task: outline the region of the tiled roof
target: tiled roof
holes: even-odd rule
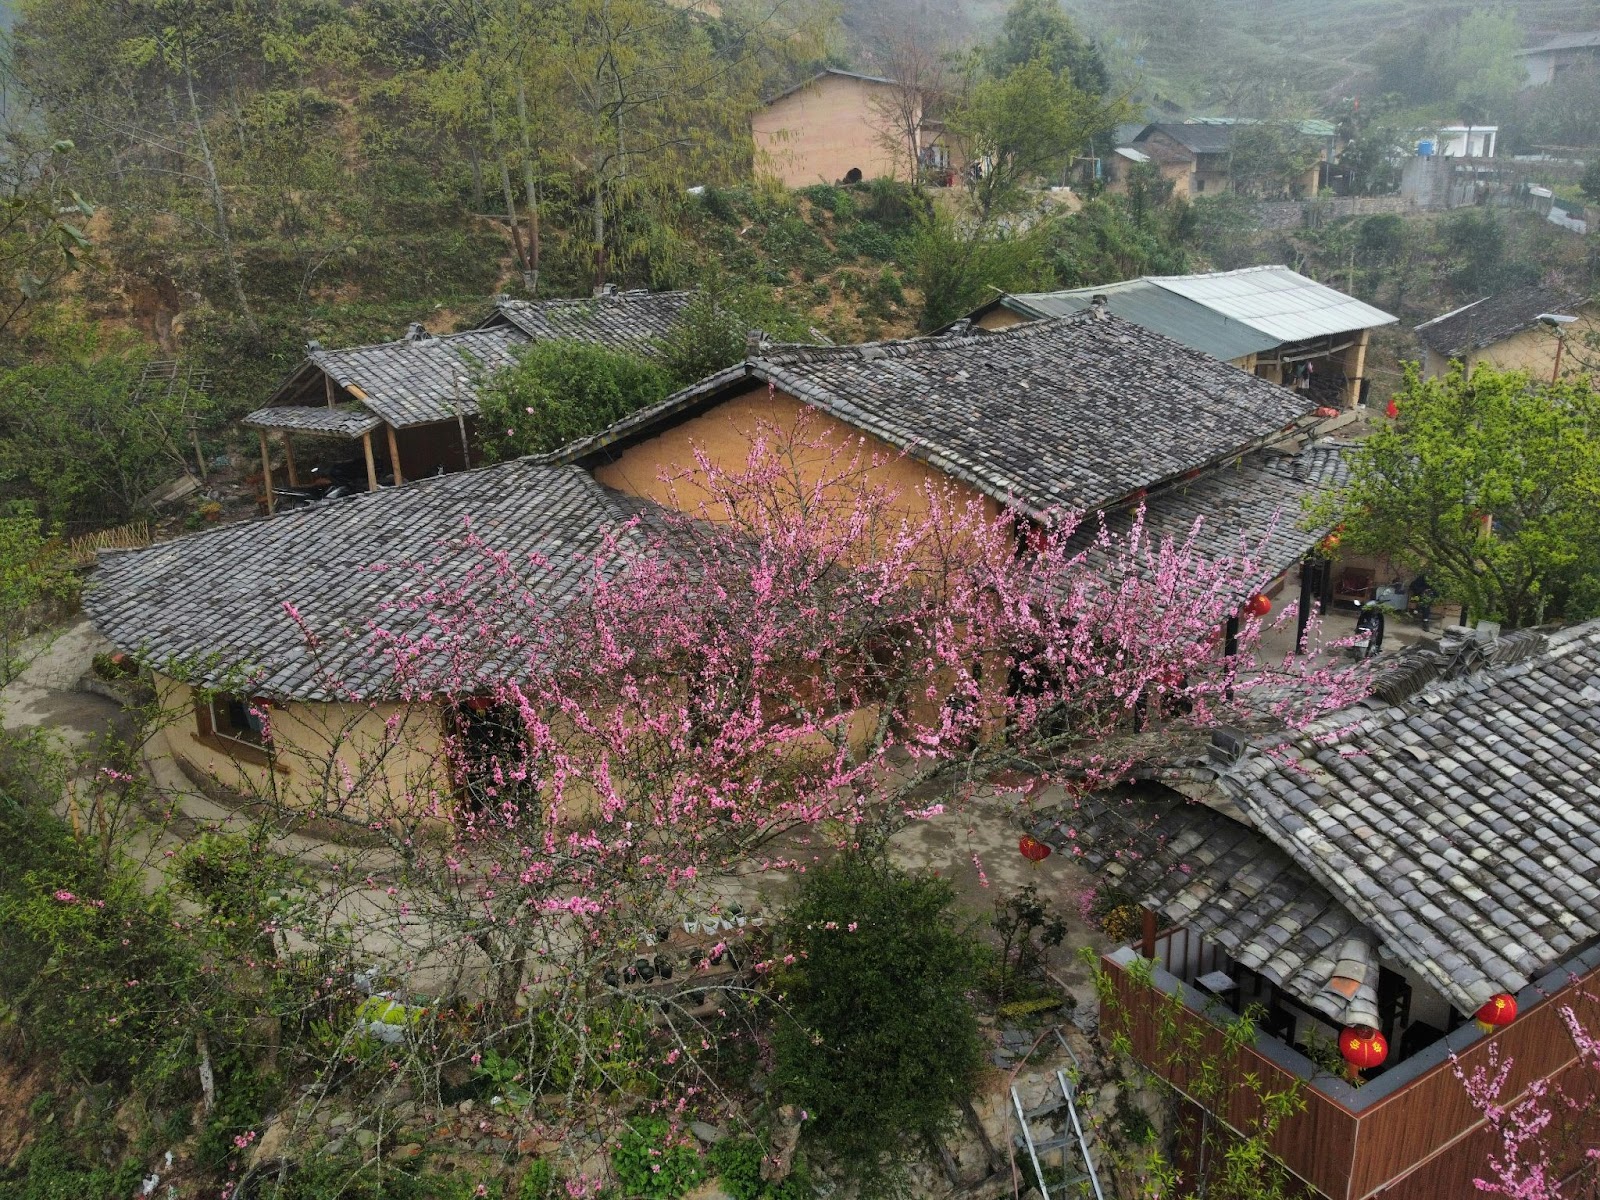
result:
[[[1227,125],[1178,123],[1157,123],[1146,126],[1133,141],[1136,146],[1141,146],[1151,135],[1160,132],[1196,154],[1226,153],[1232,144],[1233,132],[1232,127]]]
[[[603,462],[610,448],[643,439],[725,398],[767,383],[924,461],[981,492],[1045,520],[1061,509],[1091,509],[1226,458],[1301,421],[1313,408],[1305,395],[1271,384],[1131,323],[1093,312],[993,331],[965,330],[927,338],[844,347],[779,346],[670,397],[554,454],[551,461]]]
[[[1517,991],[1600,936],[1600,621],[1550,634],[1517,633],[1490,644],[1468,641],[1439,650],[1432,672],[1406,664],[1414,679],[1441,676],[1398,704],[1376,700],[1258,745],[1218,775],[1218,785],[1254,825],[1371,930],[1383,949],[1469,1014],[1497,991]],[[1380,680],[1380,693],[1393,697],[1400,693],[1391,680]]]
[[[364,408],[350,405],[323,407],[304,405],[293,405],[255,410],[240,420],[242,425],[263,430],[283,430],[355,438],[382,426],[382,421]]]
[[[362,403],[390,425],[399,428],[456,419],[458,403],[463,415],[475,415],[478,411],[475,379],[478,373],[495,371],[514,361],[512,351],[527,339],[516,329],[502,327],[442,335],[427,335],[387,343],[336,350],[313,349],[308,360],[358,396]]]
[[[1222,948],[1231,957],[1338,1024],[1377,1025],[1377,941],[1328,890],[1266,838],[1215,810],[1158,788],[1088,797],[1069,807],[1041,811],[1031,828],[1035,836],[1084,863],[1104,886],[1157,911],[1167,928],[1184,927]]]
[[[1483,348],[1537,326],[1541,314],[1576,315],[1576,309],[1586,303],[1581,295],[1568,289],[1536,286],[1509,290],[1477,301],[1417,326],[1416,333],[1426,347],[1445,357],[1457,357],[1470,351]]]
[[[189,663],[207,683],[223,684],[237,671],[260,671],[252,691],[276,698],[328,699],[331,692],[371,695],[381,691],[388,676],[386,664],[363,635],[372,620],[391,628],[422,627],[427,615],[386,610],[386,604],[416,587],[416,577],[399,566],[428,561],[428,583],[457,574],[483,558],[461,546],[465,522],[491,547],[509,555],[533,591],[550,604],[563,604],[580,588],[606,531],[623,523],[631,513],[582,470],[521,460],[297,508],[265,519],[216,528],[142,550],[106,557],[91,577],[83,607],[96,628],[119,647],[158,663],[171,659]],[[284,609],[292,603],[324,645],[315,655]],[[540,555],[548,565],[528,566],[530,554]]]
[[[1327,525],[1305,526],[1305,502],[1340,485],[1348,473],[1342,444],[1328,443],[1310,446],[1296,455],[1268,449],[1243,455],[1238,461],[1218,466],[1190,481],[1180,481],[1153,493],[1145,501],[1145,535],[1153,546],[1169,538],[1180,546],[1194,533],[1197,556],[1211,561],[1250,558],[1258,562],[1258,579],[1248,586],[1260,586],[1298,563],[1328,533]],[[1137,511],[1136,503],[1104,511],[1083,525],[1072,541],[1088,550],[1091,562],[1101,555],[1094,545],[1102,525],[1118,538],[1130,529]]]
[[[658,353],[657,342],[672,331],[695,294],[690,291],[651,292],[644,290],[610,292],[594,298],[529,301],[502,297],[496,300],[496,312],[484,325],[507,323],[535,340],[560,339],[580,340],[647,356]]]

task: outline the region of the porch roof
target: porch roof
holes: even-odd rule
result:
[[[1222,948],[1235,960],[1337,1024],[1377,1025],[1378,941],[1335,896],[1268,839],[1222,813],[1158,787],[1147,786],[1079,800],[1073,808],[1042,811],[1033,835],[1080,860],[1108,886],[1155,910],[1171,927],[1185,927]]]
[[[1272,580],[1302,560],[1329,531],[1330,521],[1307,522],[1305,504],[1339,486],[1347,476],[1344,443],[1324,442],[1293,453],[1274,450],[1255,451],[1215,467],[1191,481],[1182,480],[1150,494],[1145,502],[1144,533],[1153,548],[1168,539],[1180,547],[1191,540],[1197,556],[1209,562],[1250,559],[1258,566],[1256,586]],[[1119,539],[1128,533],[1138,513],[1137,503],[1101,511],[1083,525],[1072,540],[1072,548],[1085,550],[1091,562],[1105,561],[1097,541],[1102,528]]]
[[[584,341],[652,358],[659,353],[659,341],[675,329],[696,293],[686,290],[659,292],[638,289],[609,291],[595,297],[536,301],[497,297],[495,313],[484,323],[483,328],[508,325],[537,341],[563,339]]]
[[[383,421],[365,409],[355,405],[323,406],[291,406],[260,408],[241,418],[241,425],[262,430],[292,432],[356,439],[382,426]]]

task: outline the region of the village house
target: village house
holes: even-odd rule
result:
[[[1326,407],[1351,408],[1364,394],[1366,357],[1372,329],[1397,322],[1397,318],[1282,266],[1262,266],[1232,271],[1182,276],[1152,276],[1105,285],[1045,293],[1003,294],[969,314],[978,326],[995,330],[1027,321],[1083,312],[1102,296],[1110,313],[1273,382],[1299,390]]]
[[[1577,292],[1559,287],[1531,286],[1509,290],[1478,300],[1415,327],[1421,348],[1424,377],[1432,378],[1446,373],[1453,362],[1461,362],[1470,370],[1483,363],[1502,370],[1523,370],[1539,381],[1553,379],[1564,370],[1580,368],[1586,351],[1586,338],[1600,334],[1600,307]]]
[[[1302,527],[1301,500],[1328,485],[1327,453],[1300,448],[1317,424],[1311,401],[1098,309],[995,333],[968,328],[934,337],[849,347],[759,346],[747,360],[551,456],[449,475],[203,533],[104,560],[84,598],[85,612],[109,641],[149,663],[168,706],[193,716],[166,733],[169,751],[202,773],[307,800],[325,783],[330,746],[393,792],[436,760],[454,703],[399,707],[368,626],[417,620],[394,607],[413,579],[396,565],[435,559],[434,571],[455,575],[477,554],[462,544],[464,521],[489,545],[514,554],[537,550],[546,561],[531,584],[544,602],[564,604],[603,534],[646,504],[694,508],[693,477],[668,487],[662,476],[696,466],[695,450],[734,470],[743,465],[759,423],[793,430],[805,413],[814,432],[864,437],[888,455],[877,476],[909,497],[922,483],[951,481],[997,514],[1008,505],[1043,523],[1070,509],[1125,521],[1123,509],[1143,501],[1152,526],[1186,536],[1205,517],[1201,554],[1232,557],[1245,541],[1260,550],[1263,577],[1240,588],[1277,594],[1327,531]],[[370,761],[401,718],[417,730],[380,770]],[[456,787],[436,761],[433,787]],[[270,739],[252,712],[271,711]]]
[[[922,98],[901,96],[904,86],[894,80],[828,68],[768,101],[752,120],[757,170],[793,189],[819,183],[850,184],[881,177],[906,181],[912,151],[895,115],[902,103],[916,104],[916,160],[935,182],[949,182],[964,162],[940,122],[921,110]]]
[[[274,511],[283,490],[296,500],[315,493],[312,474],[300,466],[322,466],[324,485],[334,469],[356,491],[466,468],[476,461],[477,388],[483,377],[512,363],[517,349],[536,340],[574,339],[647,356],[655,354],[658,340],[672,330],[693,295],[689,292],[619,291],[612,287],[594,298],[534,301],[497,297],[493,313],[475,329],[437,336],[416,323],[398,341],[332,350],[310,342],[305,361],[283,381],[265,406],[246,415],[240,423],[259,434],[267,511]],[[296,439],[316,439],[326,460],[306,464],[295,452]],[[286,489],[276,486],[270,436],[275,434],[282,448]]]
[[[1541,86],[1555,81],[1562,73],[1575,68],[1600,66],[1600,31],[1560,35],[1519,52],[1525,71],[1524,88]]]
[[[1254,1074],[1264,1094],[1299,1086],[1306,1107],[1283,1120],[1271,1147],[1314,1196],[1335,1200],[1426,1200],[1472,1195],[1498,1139],[1454,1072],[1485,1067],[1491,1049],[1514,1067],[1498,1102],[1509,1105],[1541,1078],[1573,1085],[1581,1107],[1593,1082],[1559,1011],[1569,1005],[1591,1031],[1600,1025],[1600,874],[1593,781],[1600,770],[1600,621],[1555,632],[1448,631],[1445,641],[1393,659],[1367,700],[1302,730],[1255,737],[1217,730],[1205,755],[1158,769],[1158,784],[1038,820],[1034,835],[1082,858],[1109,892],[1143,908],[1138,941],[1102,960],[1117,986],[1102,1021],[1131,1017],[1133,1052],[1193,1099],[1188,1065],[1163,1044],[1151,1015],[1161,993],[1182,1004],[1180,1024],[1201,1031],[1209,1051],[1221,1050],[1217,1021],[1259,1005],[1258,1036],[1233,1069]],[[1558,1173],[1575,1170],[1600,1132],[1592,1106],[1558,1114],[1550,1141]],[[1213,1114],[1236,1132],[1256,1129],[1255,1088],[1242,1087]],[[1336,1046],[1366,1068],[1355,1084],[1326,1065]],[[1154,967],[1152,992],[1131,975],[1141,958]]]
[[[1188,198],[1233,190],[1233,151],[1237,129],[1262,123],[1248,118],[1192,117],[1180,122],[1157,122],[1146,125],[1132,139],[1127,147],[1139,152],[1155,163],[1162,177],[1174,183],[1174,194]],[[1285,181],[1294,196],[1315,196],[1326,181],[1326,172],[1337,153],[1336,126],[1322,119],[1280,123],[1292,128],[1297,136],[1318,148],[1319,159],[1297,178]]]

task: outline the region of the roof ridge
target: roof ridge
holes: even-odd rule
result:
[[[780,367],[791,363],[848,360],[871,361],[924,348],[941,348],[972,343],[1043,336],[1061,327],[1081,325],[1098,320],[1092,313],[1086,311],[1058,316],[1051,316],[994,330],[973,326],[912,337],[844,345],[825,345],[809,343],[775,343],[745,360],[751,363],[761,362]],[[1121,321],[1107,312],[1105,319]]]

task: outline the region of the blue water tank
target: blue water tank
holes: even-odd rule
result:
[[[1435,143],[1432,139],[1419,141],[1417,147],[1417,155],[1425,157],[1430,157],[1434,155],[1435,151]]]

